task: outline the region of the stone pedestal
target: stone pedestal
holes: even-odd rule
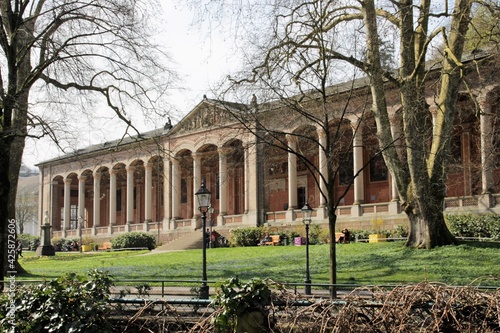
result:
[[[37,256],[54,256],[55,252],[54,248],[51,243],[50,235],[50,231],[51,227],[50,224],[46,223],[45,224],[41,226],[42,233],[41,242],[40,246],[37,248],[36,253]]]

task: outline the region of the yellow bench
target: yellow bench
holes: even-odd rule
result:
[[[280,243],[280,236],[278,235],[271,235],[270,238],[271,236],[271,241],[268,241],[263,244],[266,245],[270,245],[274,246],[275,245],[279,245]]]

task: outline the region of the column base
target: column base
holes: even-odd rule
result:
[[[355,203],[351,208],[351,216],[354,217],[360,217],[362,214],[362,208],[360,203]]]
[[[286,212],[286,221],[288,222],[292,222],[296,220],[296,214],[293,208],[289,208]]]
[[[492,207],[494,202],[491,193],[484,193],[480,195],[478,199],[478,208],[482,210],[486,210]]]
[[[55,256],[55,250],[53,246],[51,245],[45,245],[43,246],[39,246],[36,250],[36,255],[39,256]]]
[[[401,213],[401,209],[399,200],[394,200],[389,203],[389,213],[394,214],[399,214]]]

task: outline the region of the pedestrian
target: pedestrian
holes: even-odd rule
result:
[[[22,251],[22,242],[19,240],[17,240],[17,245],[16,250],[18,257],[19,257],[23,258]]]

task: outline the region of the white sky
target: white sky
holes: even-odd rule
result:
[[[167,33],[162,42],[176,64],[175,69],[182,80],[177,87],[169,91],[171,104],[180,111],[171,117],[174,124],[189,112],[202,100],[204,93],[210,98],[215,98],[211,86],[236,68],[237,64],[232,59],[227,50],[222,34],[200,32],[198,28],[192,26],[193,14],[186,9],[174,4],[172,0],[161,0],[164,11],[163,30]],[[22,163],[32,167],[36,164],[64,154],[48,138],[39,140],[27,139]],[[82,130],[81,139],[75,149],[81,148],[104,141],[117,139],[124,133],[116,130],[110,135],[103,134],[102,128],[110,125],[104,124],[94,124],[100,130]],[[156,124],[144,124],[134,123],[141,132],[161,127],[165,124],[163,119],[158,119]],[[84,126],[85,119],[80,122]]]

